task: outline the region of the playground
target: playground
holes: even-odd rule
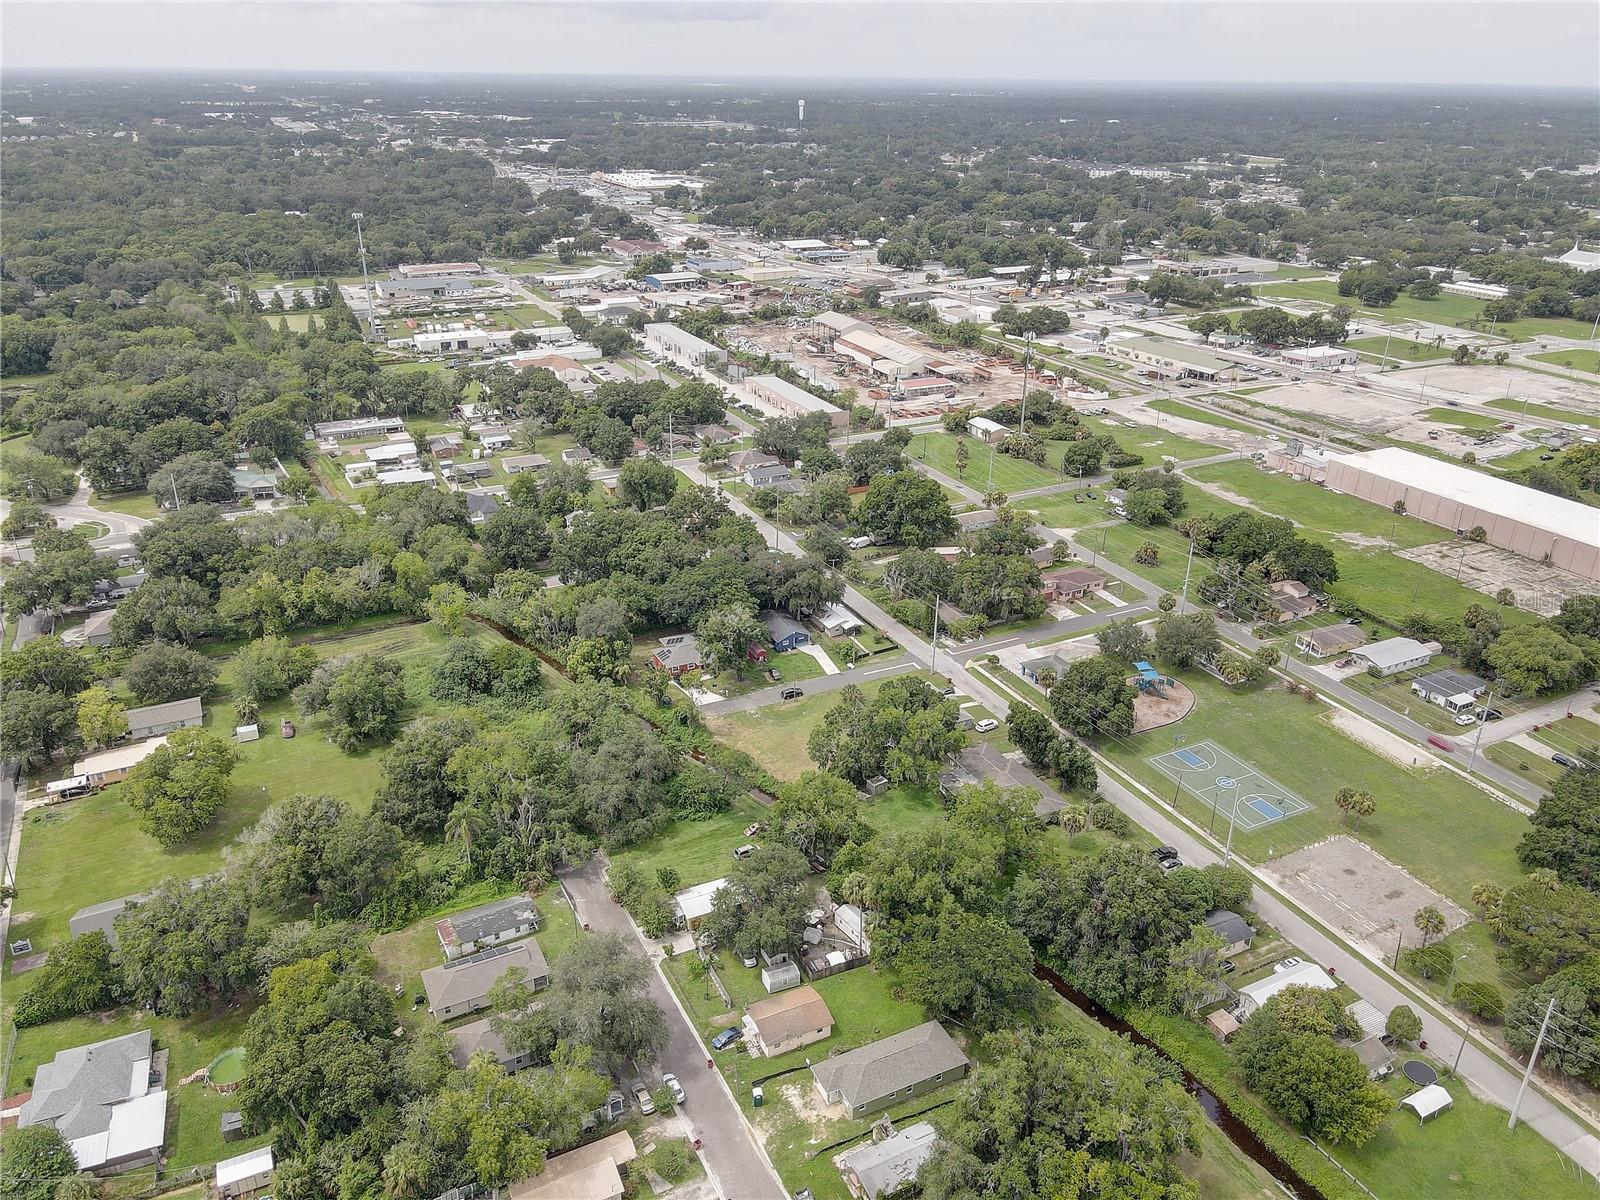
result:
[[[1311,805],[1249,764],[1208,739],[1189,746],[1182,746],[1149,758],[1152,766],[1212,809],[1217,815],[1230,818],[1237,828],[1244,831],[1255,830],[1310,811]]]
[[[1138,673],[1126,681],[1137,690],[1134,711],[1134,734],[1141,733],[1175,723],[1188,715],[1196,701],[1193,692],[1183,683],[1161,674],[1147,662],[1139,661],[1134,664]]]

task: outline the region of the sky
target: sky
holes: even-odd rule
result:
[[[0,9],[0,66],[7,70],[396,72],[814,79],[965,82],[1008,80],[1061,84],[1120,82],[1428,84],[1600,88],[1600,4],[1505,0],[1495,3],[1273,0],[1265,3],[1166,2],[930,3],[752,2],[528,3],[487,0],[340,2],[309,0],[75,3],[71,0],[8,0]]]

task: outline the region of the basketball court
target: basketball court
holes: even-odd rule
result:
[[[1149,760],[1160,772],[1222,816],[1231,818],[1238,829],[1246,831],[1255,830],[1309,811],[1312,806],[1249,764],[1208,739],[1190,746],[1185,746],[1154,756]]]

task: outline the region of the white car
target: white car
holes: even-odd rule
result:
[[[999,724],[998,720],[988,718],[976,722],[974,726],[975,731],[981,733],[986,733],[994,730],[998,728]]]
[[[682,1104],[686,1102],[686,1092],[677,1076],[672,1073],[664,1073],[662,1077],[662,1084],[672,1093],[675,1103]]]

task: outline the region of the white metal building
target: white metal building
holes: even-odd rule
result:
[[[727,352],[720,347],[689,333],[671,323],[652,323],[645,326],[645,339],[648,344],[662,354],[694,365],[727,364]]]
[[[824,400],[776,375],[749,376],[745,381],[752,395],[787,416],[801,417],[821,412],[827,416],[831,427],[837,429],[844,428],[848,421],[847,413]]]
[[[1295,366],[1321,370],[1330,370],[1345,366],[1352,366],[1359,362],[1359,356],[1356,351],[1346,348],[1326,345],[1285,350],[1281,355],[1282,361]]]

